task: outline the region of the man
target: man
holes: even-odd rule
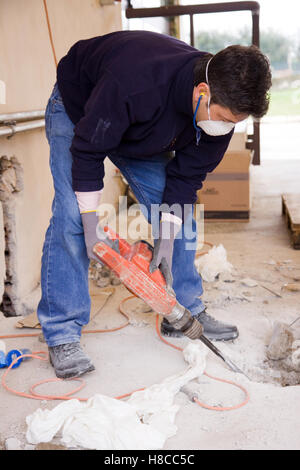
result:
[[[89,322],[90,300],[88,285],[88,266],[100,232],[96,210],[101,202],[104,171],[103,161],[107,157],[119,168],[129,183],[138,200],[146,209],[149,222],[151,222],[151,206],[163,204],[160,216],[159,235],[155,245],[150,271],[160,267],[168,283],[172,285],[178,301],[198,319],[204,328],[204,334],[213,340],[232,340],[238,336],[238,328],[217,321],[206,314],[201,298],[203,292],[201,278],[194,267],[196,227],[191,208],[196,200],[196,193],[208,173],[214,170],[223,157],[232,136],[234,125],[251,115],[260,119],[267,111],[271,76],[268,60],[256,47],[231,46],[215,55],[202,52],[174,38],[150,32],[134,31],[120,31],[103,36],[77,42],[58,65],[56,83],[46,109],[46,132],[50,147],[50,164],[54,182],[55,193],[52,209],[53,213],[44,243],[41,274],[42,296],[38,308],[38,315],[49,350],[50,360],[58,377],[66,378],[80,375],[95,368],[80,346],[81,328]],[[177,335],[176,331],[164,320],[161,326],[163,335]],[[192,249],[187,248],[187,242],[192,243]]]

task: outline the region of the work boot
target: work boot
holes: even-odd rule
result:
[[[201,324],[203,328],[203,335],[207,337],[209,340],[222,341],[227,341],[236,339],[239,335],[238,329],[235,326],[222,323],[218,321],[206,313],[206,309],[204,311],[194,316]],[[170,324],[166,318],[164,318],[161,324],[161,334],[165,336],[176,337],[183,337],[184,335],[181,331],[177,330]]]
[[[95,370],[95,368],[89,359],[83,351],[79,343],[73,342],[52,347],[48,347],[50,363],[54,367],[57,378],[63,378],[63,379],[80,376],[87,372]]]

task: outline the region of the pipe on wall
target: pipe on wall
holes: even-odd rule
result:
[[[0,114],[0,124],[2,123],[14,121],[25,121],[33,119],[43,118],[45,115],[45,110],[38,110],[34,111],[29,111],[13,113]]]
[[[3,126],[0,127],[0,137],[11,137],[16,134],[19,133],[36,129],[40,129],[45,127],[45,120],[43,119],[39,119],[41,120],[29,121],[23,123],[15,124],[10,124]]]

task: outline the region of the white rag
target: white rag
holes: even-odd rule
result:
[[[174,404],[174,397],[182,387],[190,381],[201,376],[205,370],[207,349],[197,340],[189,342],[183,352],[184,358],[189,365],[187,369],[181,373],[168,377],[160,384],[156,384],[144,390],[133,393],[126,402],[98,394],[84,402],[74,399],[63,402],[51,410],[38,409],[32,414],[26,417],[26,422],[28,426],[26,436],[28,442],[32,444],[51,441],[60,430],[62,434],[61,443],[67,447],[78,447],[99,450],[150,450],[163,448],[166,439],[176,434],[177,428],[174,422],[179,406]]]

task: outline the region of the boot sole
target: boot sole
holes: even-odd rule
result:
[[[208,339],[212,341],[232,341],[238,338],[239,334],[238,332],[229,334],[224,334],[214,335],[206,334],[204,331],[203,335]]]
[[[86,373],[91,372],[95,370],[95,368],[94,366],[90,366],[89,368],[79,371],[75,371],[77,372],[70,370],[72,371],[63,372],[61,373],[54,368],[56,376],[59,378],[64,379],[79,377]]]
[[[92,364],[86,368],[85,369],[74,371],[76,370],[72,369],[66,370],[61,372],[56,369],[52,361],[50,354],[49,355],[49,361],[53,368],[57,377],[62,379],[66,379],[74,377],[78,377],[86,373],[91,372],[95,370],[95,368]]]
[[[203,335],[208,339],[212,341],[232,341],[238,338],[239,334],[238,331],[230,333],[216,334],[214,335],[207,333],[204,331]],[[185,336],[183,333],[173,328],[172,329],[164,326],[165,325],[161,325],[161,329],[160,330],[162,335],[168,337],[177,337],[177,338]]]

